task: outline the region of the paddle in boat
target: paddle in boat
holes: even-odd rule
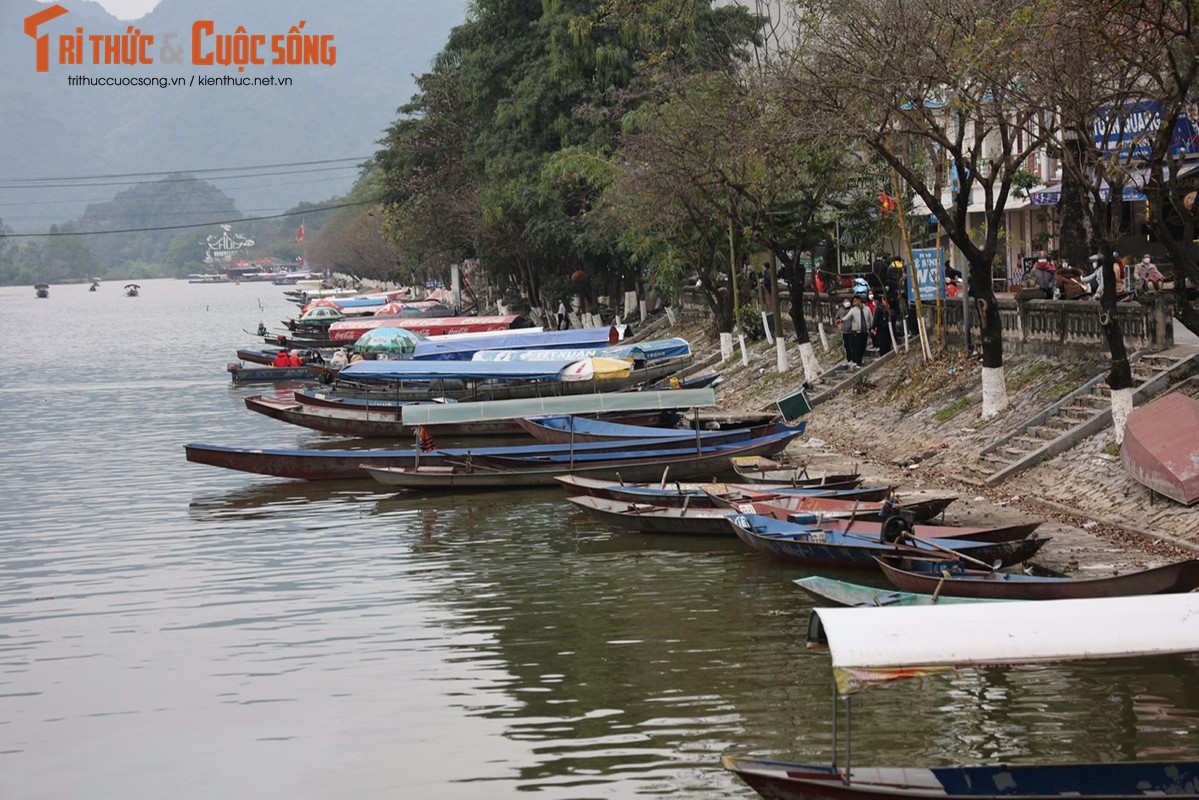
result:
[[[1004,798],[1008,800],[1103,798],[1107,800],[1158,797],[1199,798],[1199,760],[1092,763],[1044,763],[882,768],[853,765],[850,737],[853,693],[884,682],[971,667],[979,668],[1199,652],[1199,594],[1170,595],[1062,600],[1042,603],[1006,602],[960,603],[935,607],[821,608],[812,611],[808,642],[829,646],[834,674],[834,698],[845,698],[845,764],[838,764],[841,741],[834,702],[833,752],[830,764],[812,764],[725,756],[722,764],[762,796],[771,800],[941,800],[948,798]],[[895,720],[896,735],[902,733],[902,720]]]
[[[949,596],[1017,600],[1045,600],[1175,593],[1189,592],[1199,587],[1199,559],[1189,559],[1144,570],[1094,577],[1043,576],[972,568],[958,561],[930,558],[880,556],[877,561],[887,579],[899,589],[911,592]]]

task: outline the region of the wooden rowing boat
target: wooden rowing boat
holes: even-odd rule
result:
[[[781,507],[772,501],[759,501],[734,506],[738,511],[746,511],[802,524],[810,524],[824,529],[865,534],[875,537],[883,536],[884,523],[876,518],[846,517],[836,518],[818,513],[792,511]],[[904,534],[924,539],[956,539],[986,542],[1003,542],[1024,539],[1032,535],[1040,525],[1040,521],[998,526],[986,527],[947,525],[920,523],[911,526]]]
[[[759,552],[793,562],[845,568],[879,569],[876,557],[886,555],[941,555],[952,553],[984,563],[998,562],[1002,567],[1022,562],[1033,556],[1049,539],[1042,537],[1034,537],[1008,542],[981,542],[947,539],[909,539],[902,543],[885,543],[881,537],[827,530],[753,514],[735,514],[729,517],[728,523],[739,538]]]
[[[1128,417],[1120,450],[1121,461],[1129,475],[1153,491],[1188,506],[1199,503],[1199,401],[1181,392],[1175,391],[1134,410]]]
[[[203,443],[188,443],[184,447],[187,460],[196,463],[264,475],[309,480],[338,480],[365,479],[369,477],[361,468],[362,463],[377,466],[435,466],[448,460],[462,462],[468,458],[481,464],[488,463],[488,458],[511,459],[543,458],[557,454],[582,460],[597,453],[620,454],[649,450],[651,454],[643,458],[648,465],[656,457],[665,458],[668,466],[679,453],[655,449],[664,446],[662,441],[623,443],[587,443],[573,446],[536,444],[499,447],[443,448],[423,453],[416,449],[267,449],[230,447]],[[740,452],[779,452],[803,430],[790,428],[776,435],[739,443],[700,448],[702,453],[723,457]],[[700,473],[727,468],[727,464],[716,464]],[[529,462],[504,461],[500,464],[522,463],[528,466]],[[556,462],[545,466],[562,466]],[[693,445],[687,453],[696,452]]]
[[[858,487],[846,489],[794,487],[786,485],[732,483],[691,483],[672,479],[678,476],[668,468],[664,468],[656,481],[640,482],[629,480],[600,480],[577,475],[565,475],[558,481],[568,495],[589,495],[626,501],[668,506],[717,507],[716,497],[729,501],[723,505],[735,502],[766,501],[784,495],[798,495],[824,497],[855,498],[865,501],[879,500],[891,493],[894,487]]]
[[[957,497],[950,495],[905,499],[897,495],[892,501],[881,500],[869,501],[850,495],[838,493],[834,495],[797,494],[793,493],[780,493],[773,498],[763,497],[753,500],[756,513],[765,513],[780,518],[799,513],[813,514],[826,518],[866,519],[879,520],[891,513],[902,514],[915,521],[929,520],[943,512]],[[714,493],[713,500],[715,504],[733,507],[739,502]]]
[[[759,507],[771,508],[765,504],[739,504],[734,508],[688,504],[670,506],[585,495],[567,496],[568,501],[597,519],[617,527],[639,531],[683,535],[730,535],[727,519],[731,514],[754,510]],[[928,539],[956,539],[997,542],[1027,538],[1040,523],[1034,522],[994,529],[950,526],[916,525],[912,535]],[[882,535],[882,522],[855,519],[826,519],[810,514],[796,514],[780,511],[778,518],[831,531],[864,535],[877,539]]]
[[[748,482],[798,485],[809,486],[845,487],[860,485],[861,477],[857,472],[847,473],[818,474],[810,471],[806,465],[789,464],[772,459],[756,458],[758,459],[739,459],[734,465],[734,469],[741,478]]]
[[[946,596],[1017,600],[1054,600],[1093,597],[1118,597],[1136,595],[1182,593],[1199,588],[1199,559],[1190,559],[1144,570],[1090,578],[1078,577],[1044,576],[973,569],[961,563],[938,558],[899,558],[879,556],[879,564],[886,578],[899,589],[931,595],[934,591]]]
[[[797,579],[793,582],[817,602],[839,606],[869,606],[873,607],[896,606],[911,606],[973,602],[989,602],[983,599],[954,597],[901,591],[853,583],[817,575]]]
[[[612,441],[661,437],[666,438],[697,435],[696,429],[679,427],[681,417],[677,412],[661,414],[661,424],[651,425],[641,425],[615,420],[599,420],[571,415],[524,417],[515,421],[520,428],[538,441],[561,444],[576,442]],[[748,430],[754,436],[763,435],[774,427],[774,421],[753,425],[739,425],[734,427]],[[719,436],[721,431],[699,431],[701,437]]]
[[[791,440],[803,434],[801,428],[788,428],[772,435],[743,441],[697,447],[638,450],[630,443],[619,449],[582,455],[574,454],[539,455],[531,456],[497,455],[444,458],[438,463],[428,465],[378,466],[362,462],[359,467],[381,484],[389,487],[418,490],[471,489],[487,489],[552,485],[563,473],[605,478],[626,474],[635,480],[643,480],[669,466],[674,473],[687,477],[714,475],[729,471],[728,457],[736,455],[772,454],[782,451]]]

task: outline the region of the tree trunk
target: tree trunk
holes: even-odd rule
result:
[[[810,342],[803,305],[803,296],[806,283],[806,269],[797,264],[793,266],[793,280],[790,290],[790,314],[794,327],[797,343],[802,346]]]
[[[1100,323],[1111,357],[1111,367],[1106,380],[1111,392],[1114,434],[1118,444],[1123,441],[1124,424],[1131,409],[1131,390],[1133,386],[1131,368],[1125,343],[1116,312],[1118,288],[1110,247],[1104,241],[1105,254],[1102,263],[1104,286],[1099,306]]]
[[[1060,237],[1059,250],[1061,258],[1069,262],[1070,266],[1081,269],[1085,274],[1091,247],[1092,235],[1088,210],[1089,202],[1085,188],[1080,182],[1072,169],[1063,169],[1059,206],[1060,218]],[[1070,159],[1076,164],[1081,163],[1084,144],[1078,139],[1069,139],[1063,145],[1063,158]]]
[[[980,344],[983,358],[982,383],[982,404],[981,415],[984,420],[996,416],[1007,408],[1009,403],[1006,387],[1003,353],[1002,330],[999,312],[991,281],[990,264],[970,264],[970,290],[980,321]]]

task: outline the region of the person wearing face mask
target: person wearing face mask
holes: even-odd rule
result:
[[[861,368],[866,348],[868,333],[873,326],[873,316],[865,304],[865,296],[855,294],[852,299],[850,307],[840,319],[843,340],[846,352],[846,357],[851,369]]]

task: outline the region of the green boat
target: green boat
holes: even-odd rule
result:
[[[991,602],[991,600],[915,593],[852,583],[820,576],[811,576],[797,579],[793,582],[819,602],[825,602],[840,606],[917,606],[971,602]]]

